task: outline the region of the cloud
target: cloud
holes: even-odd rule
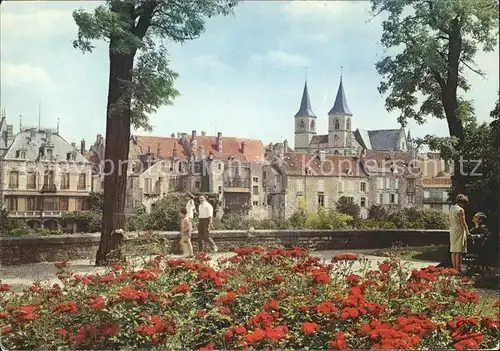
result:
[[[17,87],[23,87],[27,85],[36,85],[45,88],[53,86],[53,82],[49,75],[41,68],[27,64],[15,64],[7,62],[2,62],[1,65],[2,85]]]
[[[55,34],[63,34],[69,31],[73,33],[76,29],[76,25],[73,20],[71,12],[66,10],[57,10],[38,10],[31,12],[22,13],[11,11],[2,11],[1,19],[2,23],[2,36],[10,38],[8,40],[28,38],[32,39],[34,35],[38,38],[46,37],[48,39]]]
[[[248,63],[251,64],[256,64],[260,65],[268,63],[272,65],[282,67],[289,68],[311,66],[311,61],[306,57],[302,55],[298,54],[292,54],[281,51],[270,51],[262,55],[260,54],[254,54],[249,58]]]
[[[191,60],[191,64],[197,68],[215,70],[215,71],[224,72],[232,71],[233,67],[221,61],[217,56],[209,54],[204,54],[199,56],[198,56]]]

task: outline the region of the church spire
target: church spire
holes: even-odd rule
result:
[[[334,105],[330,111],[329,111],[328,115],[334,115],[338,114],[343,115],[352,115],[352,114],[347,104],[347,102],[343,86],[342,78],[342,74],[340,78],[340,82],[339,86]]]
[[[316,117],[316,116],[312,110],[310,101],[309,96],[307,84],[307,79],[305,82],[301,103],[298,111],[295,115],[295,117]]]

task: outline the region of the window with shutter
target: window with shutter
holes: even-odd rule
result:
[[[395,189],[399,189],[399,180],[397,177],[395,180]]]

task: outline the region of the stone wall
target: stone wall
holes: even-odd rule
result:
[[[303,246],[321,250],[343,250],[387,248],[397,243],[407,246],[419,246],[449,244],[449,232],[444,230],[256,230],[251,232],[245,231],[213,231],[213,237],[221,251],[230,251],[235,248],[256,245],[271,247],[283,246],[284,247]],[[50,262],[70,260],[94,259],[99,243],[100,234],[85,234],[79,233],[46,237],[0,237],[0,265],[15,265],[42,262]],[[165,245],[173,252],[177,252],[178,232],[158,232],[155,237],[161,245]],[[152,241],[151,237],[141,233],[128,233],[126,243],[129,245],[138,246]],[[196,232],[192,237],[193,245],[196,251]]]

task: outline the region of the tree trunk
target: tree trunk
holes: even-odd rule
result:
[[[129,149],[131,118],[131,98],[130,93],[124,87],[122,82],[131,82],[135,52],[128,54],[117,54],[110,50],[110,65],[108,99],[107,110],[105,158],[104,170],[105,174],[104,183],[104,203],[100,244],[96,257],[96,265],[105,265],[111,260],[121,259],[120,246],[124,238],[114,232],[118,229],[124,229],[125,222],[124,211],[127,174],[127,164]]]
[[[452,22],[449,34],[448,53],[448,70],[446,80],[446,86],[442,94],[442,100],[449,129],[450,136],[455,137],[460,141],[457,147],[458,154],[454,157],[454,169],[452,177],[452,186],[451,199],[453,202],[457,195],[465,193],[466,188],[467,178],[463,171],[463,166],[461,163],[462,148],[465,136],[463,124],[458,113],[458,102],[457,95],[459,72],[460,57],[462,49],[461,25],[459,19],[455,18]]]

